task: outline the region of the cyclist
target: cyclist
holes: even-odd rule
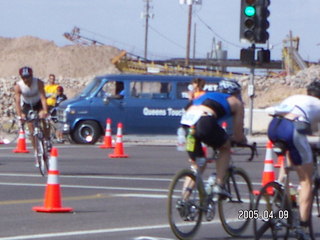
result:
[[[23,123],[27,118],[28,114],[31,110],[38,111],[40,119],[45,119],[48,115],[48,107],[46,103],[46,99],[44,89],[44,83],[39,79],[33,77],[33,72],[32,68],[26,66],[19,69],[19,74],[22,79],[15,83],[14,89],[15,95],[15,101],[16,111],[19,118]],[[33,135],[33,125],[29,121],[28,126],[31,136]],[[49,133],[47,127],[44,127],[44,135],[48,140]],[[34,150],[35,148],[34,139],[31,137],[32,144]],[[44,126],[47,124],[43,121]]]
[[[190,130],[190,127],[194,126],[194,150],[188,149],[188,137],[187,140],[187,149],[190,160],[193,167],[198,167],[195,163],[196,158],[203,159],[204,165],[201,171],[204,171],[205,167],[205,158],[201,143],[202,142],[211,147],[219,150],[219,158],[216,163],[217,175],[216,184],[213,191],[223,197],[231,195],[223,188],[223,180],[229,165],[231,149],[231,139],[237,142],[246,142],[246,138],[243,131],[244,109],[242,101],[237,96],[241,89],[241,86],[235,81],[223,79],[219,83],[217,92],[207,92],[193,101],[186,107],[186,111],[181,120],[182,125]],[[229,136],[219,124],[218,121],[226,117],[232,117],[233,121],[233,135]]]
[[[320,123],[320,80],[316,80],[307,86],[307,95],[294,95],[289,97],[284,100],[277,106],[266,109],[269,114],[273,116],[273,118],[268,127],[268,137],[273,143],[280,140],[280,141],[284,142],[288,150],[288,158],[293,165],[294,165],[298,175],[301,188],[299,196],[300,225],[304,231],[303,234],[307,232],[304,228],[308,227],[308,220],[310,215],[312,200],[312,176],[313,168],[311,147],[307,139],[307,135],[311,135],[314,131],[318,130],[318,123]]]

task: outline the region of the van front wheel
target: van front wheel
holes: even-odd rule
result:
[[[79,123],[78,124],[72,134],[72,138],[76,143],[83,144],[94,144],[97,142],[101,135],[101,130],[97,122],[93,121],[83,121]]]

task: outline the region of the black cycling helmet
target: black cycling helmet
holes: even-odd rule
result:
[[[307,86],[307,94],[315,97],[320,98],[320,80],[316,79]]]
[[[22,78],[27,77],[33,76],[33,72],[32,68],[28,67],[29,66],[25,66],[19,69],[19,73]]]
[[[219,92],[231,94],[239,94],[241,91],[241,87],[239,83],[236,80],[232,79],[224,79],[219,82],[217,90]]]

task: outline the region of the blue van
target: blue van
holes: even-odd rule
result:
[[[118,122],[122,122],[124,127],[124,134],[175,134],[184,108],[188,102],[188,87],[192,79],[197,76],[150,75],[132,75],[120,74],[118,75],[107,75],[95,77],[83,90],[79,95],[72,99],[62,102],[58,109],[58,120],[63,127],[63,132],[69,135],[74,142],[85,144],[94,144],[100,137],[104,135],[107,117],[112,120],[112,132],[116,133],[116,127]],[[205,90],[215,91],[218,82],[223,78],[219,77],[208,77],[198,76],[198,77],[203,78],[206,82]]]

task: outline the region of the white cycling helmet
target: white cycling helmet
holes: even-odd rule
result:
[[[241,87],[239,83],[236,80],[232,79],[224,79],[219,82],[217,90],[219,92],[231,94],[237,94],[241,92]]]

